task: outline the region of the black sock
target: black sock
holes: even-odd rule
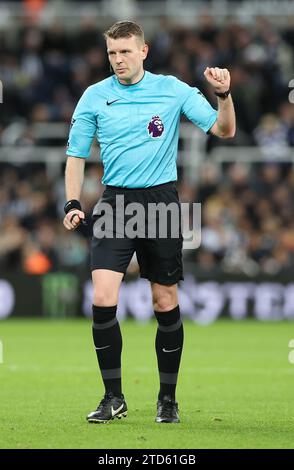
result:
[[[158,322],[158,326],[155,343],[157,356],[160,384],[160,389],[158,399],[162,400],[164,396],[168,395],[175,401],[175,394],[178,372],[180,364],[183,342],[183,326],[181,321],[179,305],[169,312],[154,312]]]
[[[106,393],[111,392],[116,396],[120,396],[122,392],[121,387],[121,362],[122,338],[119,324],[116,317],[117,306],[105,307],[101,307],[93,305],[93,324],[92,328],[94,344],[101,373],[105,388]]]

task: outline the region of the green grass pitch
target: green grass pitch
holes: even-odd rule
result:
[[[158,380],[154,343],[156,323],[140,324],[131,321],[121,322],[124,343],[123,352],[123,387],[129,410],[127,419],[113,421],[106,425],[88,424],[85,419],[86,414],[94,409],[104,393],[92,341],[90,321],[85,319],[56,321],[11,319],[0,322],[0,338],[3,348],[3,362],[0,366],[0,448],[51,448],[133,449],[266,448],[293,448],[294,409],[293,402],[294,378],[294,366],[289,359],[289,342],[294,336],[293,324],[288,322],[260,323],[250,320],[239,322],[221,320],[204,327],[185,321],[185,345],[177,392],[181,421],[178,425],[158,424],[154,422]]]

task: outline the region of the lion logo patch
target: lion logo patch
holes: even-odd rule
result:
[[[164,126],[162,121],[160,117],[158,116],[153,116],[151,121],[149,122],[148,127],[148,131],[150,136],[154,138],[159,137],[163,134],[164,130]]]

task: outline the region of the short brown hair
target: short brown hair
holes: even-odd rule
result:
[[[141,27],[141,26],[134,22],[130,21],[119,21],[112,25],[108,30],[104,32],[104,36],[106,40],[108,38],[115,39],[131,37],[133,35],[139,37],[143,42],[144,43],[145,42],[144,33]]]

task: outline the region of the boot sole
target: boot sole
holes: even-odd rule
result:
[[[119,419],[121,419],[123,417],[127,417],[127,411],[124,412],[119,414],[118,414],[114,416],[108,420],[101,420],[93,418],[87,418],[87,420],[89,423],[98,424],[107,424],[109,423],[116,418]]]

